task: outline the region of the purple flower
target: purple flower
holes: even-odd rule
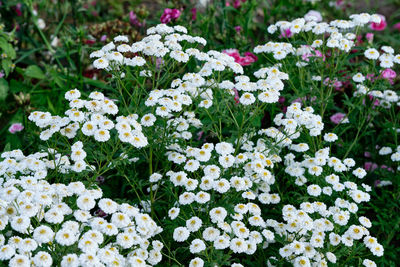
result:
[[[15,134],[17,132],[19,132],[23,130],[24,128],[24,126],[20,123],[15,123],[10,126],[9,131],[10,133]]]
[[[378,165],[376,163],[370,162],[365,162],[364,167],[365,170],[367,171],[371,171],[371,172],[378,168]]]
[[[105,42],[107,39],[107,35],[102,35],[100,39],[101,42]]]
[[[238,35],[241,31],[242,29],[242,27],[241,26],[235,26],[234,28]]]
[[[346,115],[347,114],[341,113],[337,113],[333,115],[330,118],[331,121],[336,124],[339,124],[343,119]]]

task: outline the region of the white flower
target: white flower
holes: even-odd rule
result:
[[[202,220],[200,218],[196,217],[192,217],[192,218],[186,221],[186,227],[189,231],[194,232],[198,231],[202,225]]]
[[[353,80],[354,81],[358,83],[362,83],[365,79],[365,77],[360,73],[355,74],[352,78]]]
[[[366,172],[363,168],[358,168],[354,170],[353,169],[353,173],[352,171],[353,175],[355,175],[357,177],[361,179],[361,178],[365,177],[367,173]]]
[[[189,267],[202,267],[204,266],[204,262],[201,258],[195,257],[197,258],[192,259],[189,264]]]
[[[310,185],[307,187],[307,191],[309,195],[314,196],[318,196],[320,195],[322,190],[321,190],[320,186],[313,184],[314,185]]]
[[[379,53],[376,49],[372,48],[367,49],[364,53],[365,57],[369,59],[375,60],[379,58],[380,54]]]
[[[255,101],[255,96],[254,98],[253,94],[249,93],[244,93],[240,98],[240,100],[239,100],[241,104],[246,105],[250,105],[254,103]]]
[[[173,239],[177,242],[182,242],[186,241],[189,236],[190,232],[187,228],[183,227],[177,227],[174,231],[173,235]]]
[[[161,180],[162,179],[162,175],[158,173],[152,173],[154,174],[150,175],[149,180],[151,183],[155,183]]]
[[[93,62],[93,66],[98,69],[104,69],[108,67],[109,65],[109,61],[105,58],[102,57],[98,59]]]
[[[328,142],[333,142],[337,140],[338,140],[338,136],[336,134],[332,133],[326,133],[324,136],[324,140]]]
[[[171,220],[173,220],[179,216],[180,210],[179,208],[171,208],[168,212],[168,216],[169,216]]]

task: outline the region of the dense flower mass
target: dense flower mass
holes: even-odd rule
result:
[[[269,40],[266,44],[254,46],[254,54],[246,51],[242,57],[237,49],[219,51],[208,49],[205,38],[190,35],[184,26],[167,26],[182,14],[179,9],[165,9],[159,25],[149,28],[142,40],[131,43],[127,35],[119,35],[89,56],[95,70],[106,74],[107,86],[92,92],[75,89],[68,90],[63,97],[68,103],[62,113],[34,110],[27,116],[41,143],[39,151],[26,155],[19,149],[2,153],[0,164],[0,262],[10,266],[182,266],[279,266],[286,263],[295,266],[328,266],[336,264],[358,266],[376,266],[375,260],[383,255],[385,249],[375,235],[371,221],[364,212],[363,205],[373,199],[372,188],[365,179],[373,168],[349,154],[363,131],[375,123],[372,118],[389,111],[392,117],[400,103],[398,94],[392,87],[397,76],[395,68],[400,62],[400,57],[390,46],[359,47],[356,34],[364,25],[380,32],[386,26],[384,17],[365,13],[352,15],[349,19],[323,22],[320,12],[310,11],[304,17],[289,21],[280,21],[268,26]],[[386,170],[397,171],[400,154],[397,139],[393,144],[376,147],[378,156],[386,156],[394,167]],[[356,140],[344,149],[343,140],[349,125],[357,125]],[[334,96],[343,99],[342,105],[330,110]],[[9,131],[13,133],[24,129],[13,125]],[[359,61],[372,68],[359,68]],[[357,54],[350,59],[346,58],[356,49]],[[235,8],[240,8],[240,1],[235,1]],[[391,129],[397,138],[398,129]]]
[[[158,240],[149,240],[163,230],[146,213],[141,213],[139,209],[126,203],[119,204],[108,198],[104,197],[101,188],[87,189],[82,182],[74,182],[67,184],[51,184],[46,181],[46,165],[54,164],[53,160],[45,162],[39,159],[49,155],[49,153],[39,153],[35,155],[24,156],[20,150],[16,150],[0,155],[7,159],[1,163],[2,168],[1,175],[7,174],[6,179],[2,181],[0,193],[1,197],[0,222],[1,230],[8,229],[7,235],[1,235],[2,244],[0,250],[0,260],[9,262],[10,266],[42,266],[89,266],[93,265],[120,266],[128,265],[137,266],[145,264],[154,265],[161,261],[162,257],[161,250],[163,246]],[[95,216],[91,211],[96,207],[102,209],[106,214],[107,219]]]

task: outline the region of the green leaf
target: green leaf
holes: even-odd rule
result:
[[[5,40],[4,38],[0,38],[0,47],[7,56],[8,58],[13,59],[16,57],[16,54],[14,49],[12,45]]]
[[[4,101],[6,98],[8,93],[9,87],[8,83],[7,82],[4,78],[1,78],[0,81],[0,101]]]
[[[90,79],[85,77],[83,77],[83,81],[86,85],[87,84],[100,88],[105,89],[110,89],[110,87],[105,83],[101,81],[97,80]]]
[[[26,85],[21,82],[14,79],[12,79],[9,83],[9,89],[11,93],[28,92],[30,88],[26,87],[28,86]]]
[[[3,69],[5,73],[6,78],[9,74],[11,69],[12,62],[11,59],[7,58],[6,58],[2,60],[2,64],[1,64]]]
[[[25,71],[25,75],[31,78],[42,79],[46,78],[45,77],[45,74],[43,72],[39,67],[35,65],[31,65],[30,67],[29,65]]]

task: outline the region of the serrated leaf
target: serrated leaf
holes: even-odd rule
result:
[[[9,74],[11,69],[12,62],[11,59],[7,58],[6,58],[2,60],[2,69],[4,70],[6,78]]]
[[[5,40],[4,38],[0,38],[0,47],[3,51],[1,52],[6,54],[8,58],[13,59],[16,57],[16,54],[14,49],[12,45]]]

